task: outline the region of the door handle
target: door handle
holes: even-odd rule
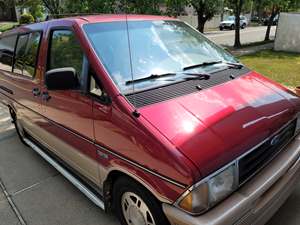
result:
[[[33,88],[32,92],[34,96],[40,96],[40,89],[38,88]]]
[[[51,97],[48,92],[43,92],[42,95],[42,100],[47,101],[48,101],[52,98]]]

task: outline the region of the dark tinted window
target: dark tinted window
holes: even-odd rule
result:
[[[80,76],[82,71],[83,57],[84,56],[79,44],[73,32],[69,30],[57,30],[52,32],[52,36],[50,46],[50,52],[48,64],[48,70],[54,69],[58,68],[71,67],[75,68],[76,71],[78,76]]]
[[[23,72],[23,65],[24,57],[26,52],[26,48],[29,36],[29,34],[25,35],[20,35],[18,39],[16,50],[15,62],[14,67],[14,72],[20,74],[24,73]]]
[[[12,67],[14,50],[17,36],[16,35],[12,35],[14,36],[11,36],[0,38],[0,69],[3,70],[8,71],[12,71]]]
[[[23,75],[33,77],[35,73],[35,69],[37,61],[39,51],[39,47],[41,38],[41,33],[37,32],[31,34],[28,43],[28,45],[26,53],[24,57],[24,62]]]
[[[34,33],[22,35],[19,36],[17,44],[15,60],[14,71],[16,73],[22,74],[22,75],[30,77],[34,77],[35,73],[35,69],[38,55],[39,46],[41,38],[41,34],[38,32],[34,32]]]

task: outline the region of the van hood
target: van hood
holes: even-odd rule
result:
[[[228,163],[258,144],[295,117],[297,111],[300,111],[300,102],[298,97],[290,91],[270,80],[254,72],[251,72],[243,76],[232,81],[195,93],[160,103],[147,106],[140,109],[141,115],[146,119],[164,135],[171,143],[197,166],[202,176],[206,176],[224,165]]]

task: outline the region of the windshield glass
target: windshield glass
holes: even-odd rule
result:
[[[230,21],[234,21],[235,19],[235,17],[234,16],[231,16],[227,17],[227,20]]]
[[[136,84],[128,83],[128,81],[147,77],[153,74],[158,74],[182,71],[186,67],[205,62],[219,61],[236,62],[233,57],[222,49],[211,42],[198,32],[184,23],[179,21],[128,21],[128,34],[127,31],[127,25],[125,21],[119,21],[117,22],[110,22],[90,24],[85,25],[84,29],[98,56],[113,80],[123,94],[132,93],[134,84],[134,91],[160,86],[180,79],[180,76],[154,79]],[[205,66],[194,69],[197,72],[209,72],[207,70],[221,65],[212,65],[210,66]]]

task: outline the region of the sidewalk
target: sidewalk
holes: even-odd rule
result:
[[[10,121],[7,110],[0,104],[0,225],[118,225],[117,219],[113,215],[107,214],[97,207],[53,168],[32,150],[26,147],[20,142],[14,129]],[[3,191],[3,187],[8,192],[6,197]],[[7,197],[11,199],[10,203]]]

